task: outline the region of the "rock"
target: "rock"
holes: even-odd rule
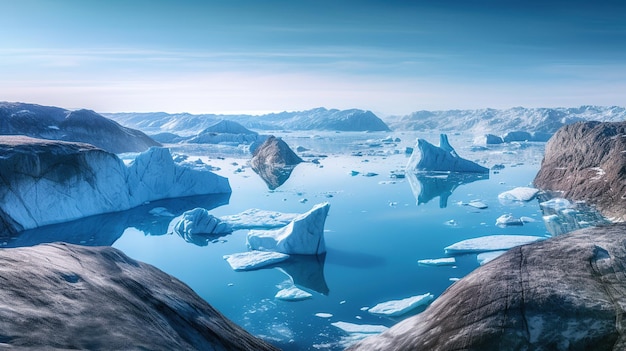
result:
[[[581,122],[561,128],[549,141],[546,145],[545,155],[538,173],[534,180],[534,185],[540,189],[563,192],[559,196],[573,200],[582,200],[595,205],[602,214],[617,220],[626,220],[626,151],[626,122],[612,123],[588,122]]]
[[[626,349],[626,339],[621,328],[623,307],[626,301],[626,224],[589,228],[530,245],[515,248],[472,272],[451,286],[422,313],[401,322],[382,334],[366,339],[348,350],[573,350],[616,351]]]
[[[0,291],[0,325],[3,346],[8,348],[113,350],[118,349],[175,350],[277,350],[270,345],[254,337],[227,319],[202,299],[189,287],[177,279],[149,265],[133,260],[112,247],[88,247],[65,244],[48,244],[31,247],[0,250],[0,277],[3,282]]]
[[[134,152],[142,152],[153,146],[160,146],[160,144],[140,131],[124,127],[117,123],[93,111],[87,110],[70,111],[55,107],[40,106],[32,104],[0,102],[0,134],[9,135],[24,135],[37,138],[88,143],[113,153]]]
[[[488,169],[473,162],[465,159],[458,156],[456,152],[448,142],[447,135],[441,133],[439,147],[434,146],[423,139],[419,138],[407,165],[407,172],[423,171],[440,172],[457,172],[480,173],[489,173]]]
[[[273,251],[288,254],[315,255],[325,253],[326,251],[324,236],[324,225],[330,207],[330,203],[324,202],[316,205],[309,211],[298,216],[285,227],[274,230],[251,230],[247,237],[247,244],[250,249],[256,250]]]
[[[0,221],[0,237],[16,232],[49,224],[63,222],[97,214],[126,210],[150,201],[186,196],[223,193],[230,193],[231,189],[227,179],[210,172],[191,169],[177,165],[166,148],[152,148],[138,156],[128,167],[115,155],[87,144],[37,139],[21,136],[0,136]]]
[[[271,136],[266,139],[264,143],[256,149],[250,162],[251,167],[264,181],[270,190],[274,190],[284,183],[288,179],[296,165],[304,161],[298,155],[294,153],[282,139]]]

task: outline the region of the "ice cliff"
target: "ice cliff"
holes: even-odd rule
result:
[[[440,140],[439,147],[433,145],[423,139],[419,138],[409,160],[406,168],[408,172],[424,171],[431,172],[457,172],[480,173],[489,173],[488,168],[481,166],[476,163],[460,157],[449,143],[446,134],[440,134]]]
[[[209,171],[187,168],[174,162],[168,149],[152,148],[141,154],[128,166],[113,154],[87,144],[37,139],[21,136],[0,136],[0,235],[97,214],[125,210],[154,200],[187,196],[231,192],[228,180]]]

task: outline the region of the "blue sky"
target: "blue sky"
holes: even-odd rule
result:
[[[536,107],[577,106],[585,104],[626,105],[626,1],[441,0],[421,1],[326,1],[233,0],[226,1],[107,0],[0,0],[0,34],[0,100],[29,102],[71,108],[89,108],[100,112],[153,111],[206,113],[213,112],[254,112],[301,110],[316,107],[368,109],[380,114],[404,114],[423,109]]]

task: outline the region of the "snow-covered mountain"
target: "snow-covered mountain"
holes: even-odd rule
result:
[[[348,131],[390,131],[389,127],[378,117],[373,112],[356,109],[343,110],[320,108],[296,112],[287,112],[275,113],[257,116],[249,115],[222,115],[208,114],[196,115],[184,113],[180,114],[169,114],[160,112],[152,113],[116,113],[104,115],[124,125],[142,130],[147,133],[152,134],[167,132],[173,133],[183,136],[189,136],[198,134],[221,120],[229,120],[237,122],[247,128],[259,130],[325,130]]]
[[[626,109],[622,107],[582,106],[577,108],[529,108],[517,107],[503,110],[493,109],[463,110],[429,111],[418,111],[408,115],[388,117],[384,120],[394,130],[410,130],[425,131],[430,130],[456,132],[463,131],[477,135],[490,133],[503,135],[508,132],[521,131],[554,134],[561,126],[580,121],[609,121],[614,122],[626,120]]]
[[[125,127],[90,110],[84,110],[70,111],[56,107],[41,106],[33,104],[0,102],[0,135],[24,135],[36,138],[55,140],[71,141],[88,143],[113,153],[134,152],[146,151],[150,146],[159,146],[161,145],[140,131]]]

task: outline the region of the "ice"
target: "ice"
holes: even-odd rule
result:
[[[507,250],[516,246],[527,244],[545,239],[545,237],[520,235],[490,235],[488,236],[479,237],[461,241],[449,246],[444,249],[447,254],[454,254],[477,253],[490,251]]]
[[[191,236],[201,234],[224,234],[231,233],[233,230],[231,226],[226,222],[224,222],[210,214],[206,209],[200,208],[196,208],[185,212],[183,214],[172,221],[173,225],[173,231],[182,236]]]
[[[289,258],[289,255],[276,252],[258,251],[251,251],[247,252],[237,253],[223,256],[234,270],[250,270],[257,269],[276,263],[281,262]]]
[[[284,213],[273,211],[262,210],[252,208],[254,209],[249,209],[237,214],[219,217],[221,220],[228,223],[234,230],[245,229],[268,229],[281,227],[285,226],[301,214],[295,213]]]
[[[541,202],[539,206],[551,208],[557,211],[560,211],[566,209],[574,208],[574,206],[571,202],[566,199],[562,198],[554,198],[547,201]]]
[[[499,194],[498,197],[500,200],[507,201],[530,201],[535,197],[539,190],[535,188],[525,187],[517,187],[513,189]]]
[[[445,257],[447,258],[430,259],[426,259],[418,260],[418,264],[423,265],[432,266],[436,266],[455,265],[456,261],[454,257]]]
[[[496,225],[501,226],[499,227],[512,226],[516,226],[523,225],[523,221],[520,219],[515,217],[510,214],[504,214],[502,215],[496,219]]]
[[[467,205],[472,207],[480,209],[484,209],[488,208],[488,205],[481,201],[477,200],[471,200]]]
[[[297,301],[307,299],[312,297],[313,295],[295,286],[292,286],[287,288],[282,289],[276,293],[275,298],[282,300],[291,301]]]
[[[488,169],[473,162],[460,157],[449,143],[446,134],[441,134],[439,147],[434,146],[423,139],[418,139],[417,144],[409,160],[406,168],[408,172],[424,171],[435,172],[458,172],[481,173],[489,173]]]
[[[340,322],[335,322],[330,324],[348,333],[352,334],[356,333],[361,334],[378,334],[386,331],[389,328],[382,325],[353,324],[353,323],[338,321]]]
[[[333,317],[333,314],[327,313],[317,313],[314,315],[320,318],[329,318]]]
[[[325,202],[316,205],[309,211],[298,216],[285,227],[274,230],[254,230],[250,231],[247,237],[247,244],[250,249],[281,252],[287,254],[321,254],[326,252],[324,237],[324,225],[330,207],[329,203]]]
[[[154,216],[173,217],[175,217],[175,215],[168,211],[168,209],[164,207],[155,207],[149,211],[149,214],[151,214]]]
[[[431,302],[434,298],[433,294],[428,293],[421,295],[419,295],[400,300],[394,300],[378,304],[367,311],[374,314],[379,314],[389,316],[399,316],[407,313],[419,306],[425,305]]]
[[[477,256],[477,261],[479,265],[483,265],[500,256],[506,252],[506,250],[500,250],[496,251],[492,251],[480,253]]]

